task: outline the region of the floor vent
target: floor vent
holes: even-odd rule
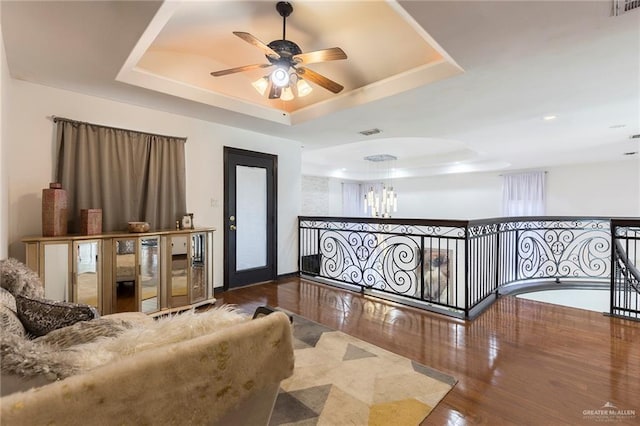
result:
[[[618,16],[625,13],[632,11],[636,9],[640,9],[640,0],[613,0],[613,12],[614,16]]]

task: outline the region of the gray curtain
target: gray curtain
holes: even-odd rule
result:
[[[69,232],[79,232],[80,209],[99,208],[103,211],[103,232],[126,230],[128,221],[149,221],[151,229],[174,229],[176,221],[186,214],[185,139],[114,128],[55,117],[58,149],[56,173],[57,180],[67,192],[69,217]]]

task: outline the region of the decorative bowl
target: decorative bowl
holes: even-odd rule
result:
[[[128,222],[128,231],[130,232],[139,233],[148,232],[150,228],[150,227],[149,223],[145,222]]]

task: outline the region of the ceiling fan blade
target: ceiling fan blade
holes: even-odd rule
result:
[[[230,74],[261,68],[266,68],[272,66],[272,64],[268,64],[255,64],[242,66],[223,70],[219,71],[211,72],[210,74],[215,77],[224,76]]]
[[[336,47],[326,49],[309,52],[298,54],[293,56],[293,60],[298,63],[307,64],[327,61],[347,59],[347,55],[340,47]]]
[[[295,68],[297,74],[304,79],[312,82],[334,93],[339,93],[343,88],[343,86],[312,70],[307,68],[301,67]]]
[[[239,32],[235,31],[232,33],[247,42],[260,49],[267,55],[272,56],[276,58],[280,58],[280,55],[263,42],[249,33],[245,32]]]

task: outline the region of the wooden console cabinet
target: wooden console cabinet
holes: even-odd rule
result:
[[[94,306],[103,314],[131,311],[139,311],[154,315],[215,302],[213,294],[213,228],[198,228],[198,229],[155,231],[143,233],[109,233],[97,235],[70,235],[54,237],[29,237],[22,240],[26,245],[26,264],[38,273],[44,285],[46,298],[90,304]]]

